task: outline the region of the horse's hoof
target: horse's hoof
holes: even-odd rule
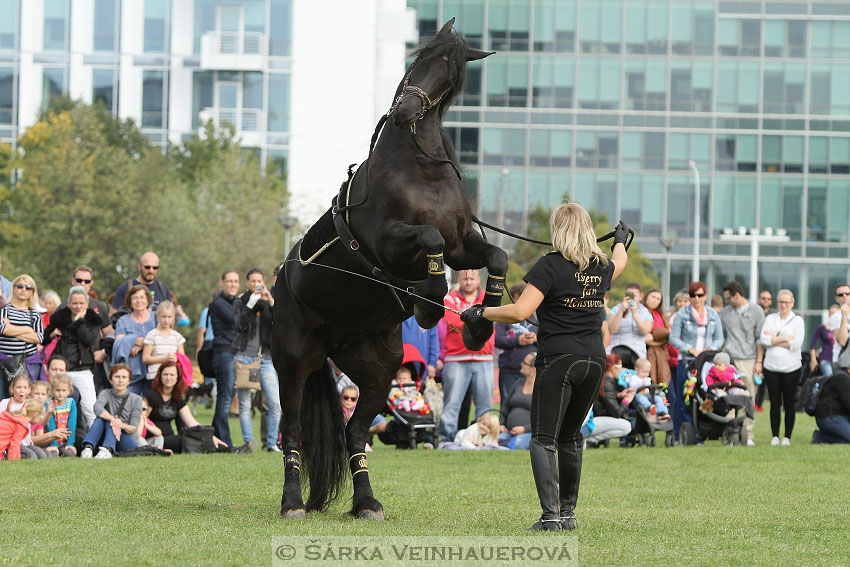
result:
[[[442,318],[444,314],[444,310],[440,307],[429,303],[418,302],[414,304],[414,313],[417,324],[424,329],[430,329],[436,326]]]
[[[301,508],[300,509],[282,510],[281,513],[281,517],[284,519],[303,519],[306,517],[306,513],[305,509]]]
[[[373,510],[364,509],[357,512],[356,517],[359,519],[373,520],[380,521],[385,521],[382,509],[377,511]]]
[[[481,350],[489,339],[493,332],[493,323],[485,319],[481,318],[480,320],[465,324],[462,333],[463,342],[465,347],[471,351],[477,351]]]

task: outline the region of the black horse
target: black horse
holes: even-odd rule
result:
[[[325,510],[336,497],[345,478],[346,455],[355,488],[351,513],[358,517],[383,519],[383,507],[372,495],[364,450],[370,423],[385,403],[393,376],[402,363],[401,323],[415,313],[418,323],[427,329],[436,325],[443,314],[442,301],[447,289],[443,261],[455,270],[488,268],[486,305],[499,305],[508,264],[505,252],[489,243],[474,230],[469,202],[463,194],[453,146],[441,124],[453,98],[462,90],[467,63],[492,54],[469,48],[464,40],[452,32],[453,18],[421,49],[399,85],[385,126],[368,158],[344,184],[334,205],[316,225],[334,226],[339,238],[328,238],[324,245],[310,244],[312,230],[289,252],[283,272],[276,283],[273,358],[280,379],[285,475],[280,515],[287,518],[304,517],[306,510]],[[337,390],[328,357],[361,388],[356,410],[344,428]],[[492,332],[492,323],[464,333],[467,346],[479,350]],[[311,489],[306,505],[303,500],[300,473],[303,465]],[[427,298],[416,300],[407,291]]]

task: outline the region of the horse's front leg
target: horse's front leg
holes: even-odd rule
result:
[[[438,324],[444,313],[442,306],[443,300],[448,291],[443,254],[445,241],[437,228],[430,225],[412,225],[400,222],[396,222],[389,225],[383,235],[382,244],[391,254],[402,262],[409,262],[411,258],[424,251],[428,266],[426,287],[420,295],[428,300],[416,299],[414,305],[414,313],[418,324],[425,329],[433,328]]]
[[[507,254],[500,248],[488,242],[477,232],[471,231],[464,236],[463,245],[450,259],[450,265],[455,269],[479,269],[486,266],[488,272],[483,305],[489,307],[500,306],[505,287],[505,283],[508,266]],[[482,317],[478,321],[464,326],[463,333],[464,345],[470,350],[476,351],[481,349],[492,334],[494,325]]]
[[[396,327],[393,331],[364,337],[340,347],[331,354],[333,360],[359,387],[357,406],[346,427],[346,443],[354,491],[351,514],[358,518],[384,520],[383,507],[374,496],[370,483],[365,445],[368,441],[370,424],[386,404],[391,382],[402,361],[402,349],[400,328]]]

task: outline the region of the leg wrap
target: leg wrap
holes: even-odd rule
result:
[[[427,254],[428,262],[428,276],[437,275],[445,275],[445,271],[443,255],[441,252],[437,254]]]
[[[355,494],[364,490],[368,493],[362,495],[371,496],[372,492],[368,476],[368,465],[365,453],[356,453],[349,458],[349,463]]]
[[[448,285],[446,281],[443,253],[427,255],[428,263],[428,274],[426,288],[423,295],[429,298],[442,298],[448,292]]]
[[[300,477],[300,455],[298,451],[292,449],[284,450],[285,476],[285,480],[289,480],[291,478],[297,481]]]
[[[485,297],[483,303],[486,306],[499,306],[505,289],[505,276],[500,276],[488,275],[485,292]]]

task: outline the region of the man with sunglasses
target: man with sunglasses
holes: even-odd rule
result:
[[[829,318],[829,324],[832,329],[836,345],[833,349],[833,368],[838,372],[837,362],[842,348],[847,344],[848,338],[848,316],[850,316],[850,284],[843,283],[835,287],[835,299],[841,308]]]
[[[735,360],[735,369],[745,373],[744,382],[751,397],[756,398],[757,386],[753,379],[754,370],[757,362],[758,346],[765,315],[760,305],[751,303],[746,299],[743,287],[738,281],[730,281],[723,286],[723,295],[729,303],[719,311],[725,341],[722,350]],[[746,418],[748,434],[747,446],[755,445],[753,434],[754,419]]]
[[[189,319],[178,302],[176,297],[166,284],[157,279],[160,267],[160,258],[154,253],[149,251],[144,253],[141,257],[138,264],[139,276],[120,285],[116,291],[111,306],[110,315],[122,308],[127,290],[134,285],[145,285],[153,295],[152,311],[156,311],[158,304],[165,300],[169,300],[175,305],[179,321]]]

